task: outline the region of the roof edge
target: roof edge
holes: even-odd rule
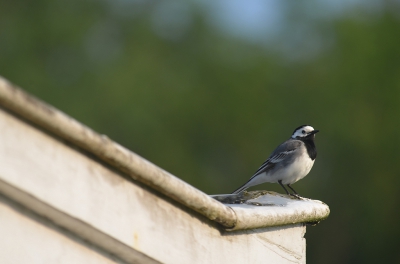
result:
[[[136,180],[145,184],[184,205],[198,212],[211,220],[218,222],[227,228],[233,228],[236,223],[236,216],[233,210],[229,207],[215,200],[199,190],[160,168],[136,154],[111,140],[107,136],[99,134],[60,111],[32,96],[0,76],[0,105],[33,123],[54,134],[93,154],[100,159],[127,174]]]
[[[317,206],[313,205],[300,211],[296,210],[285,212],[258,211],[254,214],[249,214],[248,210],[244,210],[233,205],[228,206],[218,201],[173,175],[169,173],[124,147],[111,140],[106,135],[101,135],[62,112],[29,94],[0,76],[0,106],[5,108],[49,132],[73,144],[90,153],[138,181],[171,198],[181,204],[224,226],[228,230],[251,229],[272,226],[292,224],[324,220],[329,214],[329,206],[322,204]]]

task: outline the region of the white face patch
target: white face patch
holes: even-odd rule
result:
[[[293,133],[292,138],[301,137],[306,137],[310,132],[314,131],[314,128],[310,126],[303,126],[299,128]]]

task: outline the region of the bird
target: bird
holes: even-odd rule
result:
[[[314,163],[317,156],[317,151],[314,140],[315,140],[315,134],[320,132],[309,125],[303,125],[296,128],[290,138],[278,146],[247,182],[231,194],[239,194],[246,190],[247,188],[267,182],[272,183],[279,183],[285,191],[287,195],[293,196],[298,198],[302,197],[290,185],[305,177],[310,171]],[[293,191],[293,193],[289,193],[284,184]]]

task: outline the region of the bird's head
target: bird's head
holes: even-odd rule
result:
[[[312,126],[307,125],[303,125],[295,129],[292,135],[292,138],[295,139],[305,140],[310,139],[314,139],[315,135],[315,134],[319,132],[319,130],[315,130]]]

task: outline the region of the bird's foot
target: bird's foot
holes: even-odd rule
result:
[[[302,200],[303,196],[302,198],[299,194],[295,193],[290,193],[289,195],[294,197],[298,199],[298,200]]]

